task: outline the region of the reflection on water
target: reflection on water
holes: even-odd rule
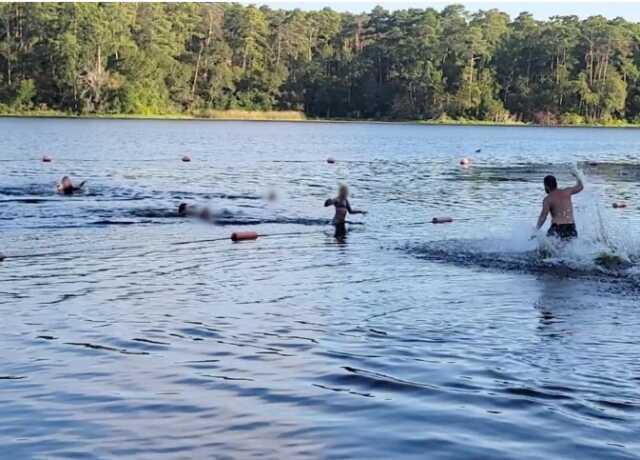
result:
[[[4,173],[0,191],[1,251],[10,257],[0,263],[0,308],[4,321],[0,375],[0,458],[140,457],[147,458],[345,457],[486,458],[638,458],[640,410],[638,283],[638,185],[629,175],[637,168],[639,131],[608,130],[442,127],[395,125],[48,120],[1,120],[0,158]],[[581,241],[543,255],[529,238],[542,198],[541,177],[554,172],[563,184],[571,180],[567,168],[578,161],[587,175],[588,190],[575,198]],[[336,243],[324,203],[342,181],[350,184],[352,206],[369,210],[367,217],[353,216],[346,245]],[[87,192],[73,197],[56,196],[53,185],[65,174],[87,182]],[[211,208],[211,222],[176,217],[180,201]],[[235,230],[255,230],[259,240],[232,244],[228,236]],[[604,253],[624,259],[625,265],[602,267],[597,256]],[[452,216],[452,224],[431,225],[433,216]],[[458,166],[462,155],[474,157],[470,168]],[[631,206],[613,210],[611,203],[624,198]],[[51,164],[38,161],[45,149],[54,158]],[[190,164],[179,161],[185,151],[193,155]]]

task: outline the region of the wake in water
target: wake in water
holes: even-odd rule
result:
[[[601,190],[594,186],[588,186],[579,201],[581,206],[576,206],[576,219],[580,237],[569,242],[547,237],[544,232],[538,232],[534,238],[529,238],[533,231],[527,226],[513,227],[511,235],[473,239],[450,239],[417,244],[410,244],[403,248],[416,257],[439,262],[501,270],[550,273],[565,276],[591,276],[601,278],[620,278],[637,284],[640,279],[640,240],[633,237],[634,233],[620,217],[600,204],[605,201]]]

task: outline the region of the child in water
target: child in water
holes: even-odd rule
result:
[[[335,215],[333,221],[335,228],[335,238],[342,240],[346,237],[347,232],[346,225],[346,219],[347,213],[354,214],[367,214],[367,212],[362,210],[355,210],[351,208],[348,199],[349,192],[347,185],[341,185],[339,189],[338,197],[331,199],[327,199],[325,202],[325,207],[331,206],[335,206]]]
[[[85,181],[81,182],[79,186],[74,186],[69,176],[64,176],[59,184],[57,184],[57,192],[67,195],[72,195],[73,193],[81,190],[85,183]]]

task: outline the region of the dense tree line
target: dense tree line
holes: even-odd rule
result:
[[[213,109],[300,110],[313,117],[400,119],[436,119],[447,118],[504,121],[516,120],[555,123],[626,121],[640,123],[640,25],[619,18],[612,20],[597,16],[582,20],[574,16],[555,17],[543,22],[524,12],[514,19],[497,10],[470,13],[457,4],[443,9],[414,9],[389,12],[379,7],[367,14],[338,13],[327,8],[320,11],[288,11],[226,3],[1,3],[0,8],[0,107],[1,111],[57,110],[81,114],[100,113],[158,114],[182,112],[199,114]]]

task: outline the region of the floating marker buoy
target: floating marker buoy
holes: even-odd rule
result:
[[[479,153],[483,150],[480,148],[479,148],[475,150],[475,153]]]
[[[185,155],[182,157],[182,161],[185,162],[190,162],[191,160],[191,156],[187,155]]]
[[[42,162],[48,163],[52,161],[52,158],[47,155],[44,155],[42,158]]]
[[[462,158],[460,161],[460,165],[465,166],[467,166],[471,164],[471,160],[468,158]]]
[[[256,232],[250,231],[246,231],[242,232],[235,232],[231,234],[231,240],[235,242],[242,241],[251,240],[255,240],[258,238],[258,234]]]
[[[449,223],[453,222],[453,219],[450,217],[435,217],[432,219],[432,223],[434,224],[438,224]]]
[[[335,164],[336,160],[334,158],[330,157],[328,158],[326,159],[328,160],[326,160],[328,164]]]
[[[612,205],[614,209],[625,208],[627,207],[627,204],[623,202],[616,202]]]

